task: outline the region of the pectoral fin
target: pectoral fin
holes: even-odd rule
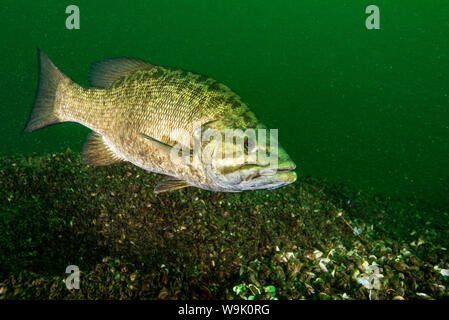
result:
[[[152,142],[160,149],[165,152],[170,152],[173,147],[173,146],[170,145],[160,141],[147,135],[143,133],[140,133],[141,136]]]
[[[188,182],[170,176],[166,176],[157,184],[154,190],[155,193],[159,193],[164,192],[171,191],[191,186]]]
[[[113,152],[106,143],[101,135],[97,133],[92,132],[89,136],[84,146],[82,155],[84,160],[88,165],[93,166],[106,166],[110,165],[124,161],[124,160]]]
[[[189,183],[183,180],[169,176],[165,176],[156,186],[154,190],[155,193],[159,193],[164,192],[171,191],[191,186]],[[162,153],[164,153],[168,156],[174,147],[142,133],[139,134],[155,145]],[[183,150],[179,149],[179,153]]]
[[[163,153],[169,156],[173,149],[173,148],[177,148],[178,154],[179,156],[183,156],[185,154],[192,156],[193,154],[193,150],[189,148],[186,148],[178,144],[174,146],[171,145],[158,140],[143,133],[140,133],[140,135],[149,141],[155,146]]]

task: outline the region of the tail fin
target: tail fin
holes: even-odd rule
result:
[[[26,127],[23,131],[25,133],[31,132],[49,125],[61,122],[54,113],[55,109],[55,100],[59,83],[63,80],[69,78],[59,70],[42,50],[38,49],[38,56],[40,67],[39,83],[33,109],[30,118]]]

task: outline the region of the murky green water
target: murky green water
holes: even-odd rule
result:
[[[270,128],[279,128],[280,141],[297,164],[299,174],[316,176],[393,196],[415,196],[446,204],[449,186],[449,4],[445,1],[335,1],[104,1],[19,1],[3,0],[0,12],[0,28],[2,32],[2,76],[0,80],[2,125],[0,129],[0,155],[42,153],[71,149],[80,151],[89,131],[78,124],[60,124],[26,135],[21,134],[29,115],[34,98],[38,74],[36,47],[42,48],[60,69],[80,84],[87,85],[87,75],[90,63],[110,57],[125,56],[143,59],[158,65],[171,66],[209,75],[224,83],[240,94],[262,121]],[[380,7],[380,30],[367,30],[365,8],[372,3]],[[65,7],[76,3],[80,10],[80,30],[67,30]]]

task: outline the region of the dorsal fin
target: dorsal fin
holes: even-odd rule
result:
[[[108,146],[101,135],[93,131],[89,136],[84,146],[83,153],[82,153],[84,161],[91,166],[106,166],[110,165],[124,161],[124,160],[114,153]]]
[[[109,59],[93,63],[91,66],[89,73],[89,82],[92,86],[101,88],[105,88],[110,86],[116,81],[136,71],[141,70],[147,70],[153,68],[155,66],[147,62],[138,59],[134,59],[124,57],[118,58]]]
[[[171,191],[191,186],[189,183],[183,180],[169,176],[165,176],[156,186],[154,190],[155,193],[159,193],[164,192]]]

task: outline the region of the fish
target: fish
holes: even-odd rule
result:
[[[225,85],[207,76],[179,69],[154,65],[143,60],[123,57],[109,59],[93,63],[89,72],[89,88],[79,85],[60,70],[42,50],[38,49],[39,81],[35,100],[30,117],[23,132],[28,133],[52,125],[64,122],[76,122],[92,130],[83,146],[82,157],[88,166],[106,166],[124,162],[128,162],[147,171],[164,175],[154,189],[155,193],[172,191],[191,186],[215,192],[237,192],[253,190],[278,188],[297,181],[296,166],[287,153],[277,142],[277,136],[273,134],[251,134],[252,130],[260,133],[267,129],[237,94]],[[233,133],[232,139],[222,139],[229,132]]]

